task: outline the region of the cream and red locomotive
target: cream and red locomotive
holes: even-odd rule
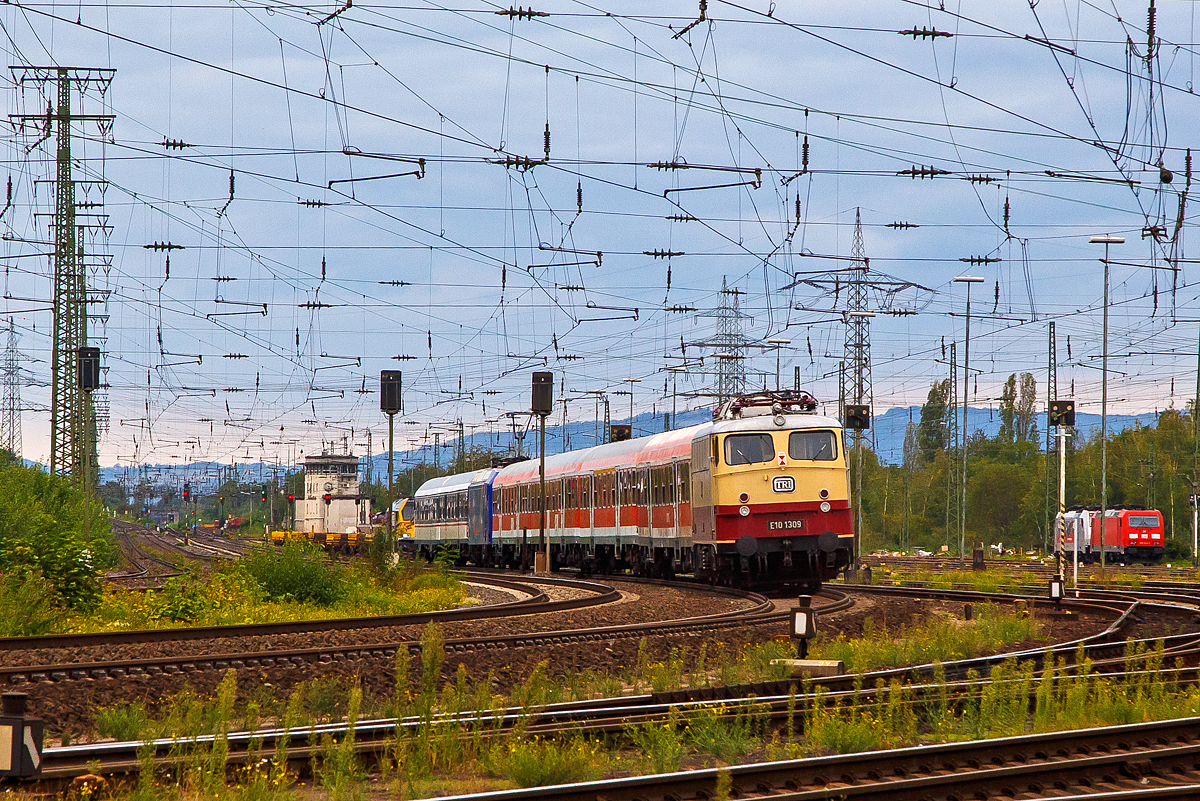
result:
[[[843,428],[837,420],[815,414],[816,401],[804,392],[773,392],[738,397],[722,405],[710,423],[550,456],[546,459],[546,539],[552,567],[575,566],[587,573],[628,569],[640,575],[671,576],[680,571],[725,584],[792,584],[811,589],[843,570],[852,558],[853,526]],[[441,548],[457,546],[460,561],[483,566],[520,566],[540,544],[540,493],[538,460],[527,460],[500,467],[429,480],[415,493],[415,533],[402,544],[431,556]]]

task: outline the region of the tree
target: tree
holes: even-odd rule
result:
[[[968,499],[972,530],[978,535],[985,536],[994,535],[995,541],[1010,541],[1013,527],[1020,516],[1022,505],[1031,484],[1027,466],[990,462],[979,466],[971,478]]]
[[[88,508],[90,539],[83,539],[82,526],[84,510],[82,493],[69,478],[48,475],[40,470],[11,464],[0,467],[0,485],[5,488],[0,494],[0,572],[24,576],[38,572],[50,582],[63,601],[76,609],[89,609],[99,601],[101,591],[96,572],[115,564],[116,553],[112,543],[108,518],[100,504],[93,502]]]
[[[1036,412],[1036,381],[1031,373],[1025,372],[1020,375],[1019,395],[1015,411],[1015,429],[1016,439],[1022,441],[1036,441],[1037,437]]]
[[[1004,443],[1012,443],[1016,438],[1015,424],[1017,400],[1016,378],[1015,374],[1010,374],[1004,385],[1001,395],[999,410],[1001,423],[997,439]]]
[[[930,464],[939,452],[944,451],[947,445],[945,423],[949,385],[948,379],[932,383],[926,401],[921,410],[921,417],[916,436],[916,444],[921,464]]]

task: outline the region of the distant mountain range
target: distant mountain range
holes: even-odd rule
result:
[[[139,473],[146,475],[154,484],[166,481],[189,482],[197,492],[208,492],[235,476],[241,484],[268,481],[277,470],[281,476],[288,466],[260,462],[229,464],[208,461],[177,465],[151,465],[140,468],[108,467],[101,470],[101,481],[137,480]],[[888,465],[902,462],[904,436],[908,421],[919,422],[921,406],[893,407],[875,418],[869,435],[880,460]],[[546,427],[546,451],[549,456],[567,450],[590,447],[596,440],[597,426],[596,421],[580,421]],[[438,462],[445,465],[455,458],[459,444],[457,437],[442,442],[436,461],[432,444],[395,453],[396,472],[416,464]],[[968,421],[972,433],[980,431],[991,438],[999,432],[1000,421],[995,409],[970,407]],[[514,438],[508,433],[475,433],[465,438],[466,449],[477,447],[500,451],[510,448]],[[1109,415],[1109,431],[1115,434],[1136,425],[1154,425],[1158,413],[1148,412],[1138,415]],[[664,414],[643,413],[633,418],[634,436],[644,436],[666,430]],[[709,410],[679,411],[676,427],[687,427],[712,420]],[[1100,415],[1077,412],[1077,429],[1085,436],[1091,436],[1100,428]],[[371,456],[372,475],[386,477],[388,455],[381,453]],[[537,430],[531,428],[522,441],[523,454],[537,454]],[[1039,443],[1044,443],[1045,412],[1038,414]]]

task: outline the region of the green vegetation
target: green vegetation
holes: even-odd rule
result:
[[[111,734],[146,739],[165,735],[186,738],[177,751],[179,767],[155,771],[146,748],[139,780],[113,797],[141,801],[159,798],[224,797],[278,801],[298,801],[312,796],[288,767],[286,738],[230,775],[227,769],[228,732],[279,725],[292,729],[338,720],[350,723],[347,735],[321,737],[310,753],[314,779],[331,798],[352,799],[383,791],[390,797],[411,798],[472,790],[538,786],[636,773],[865,750],[1144,721],[1200,714],[1200,688],[1180,682],[1181,664],[1166,668],[1162,640],[1152,647],[1126,645],[1126,676],[1097,675],[1081,648],[1069,664],[1048,654],[1041,669],[1011,658],[990,668],[986,683],[970,673],[966,685],[947,684],[939,661],[917,687],[896,679],[867,691],[861,674],[852,693],[835,694],[805,685],[772,720],[767,706],[756,703],[673,707],[663,720],[628,726],[623,732],[603,738],[575,734],[545,738],[529,733],[533,715],[545,704],[577,697],[571,686],[592,694],[607,687],[594,679],[550,678],[544,662],[506,696],[494,693],[495,675],[472,681],[462,666],[446,681],[440,674],[444,659],[442,634],[432,625],[424,633],[419,659],[402,650],[395,661],[396,690],[389,697],[366,696],[355,678],[336,677],[312,680],[296,687],[285,702],[273,699],[270,686],[256,686],[246,698],[238,699],[232,670],[211,697],[189,692],[167,699],[154,719],[137,703],[100,710],[96,718]],[[354,753],[357,720],[391,715],[414,724],[397,728],[370,765]],[[655,663],[641,647],[638,660],[620,680],[626,688],[643,683],[667,661],[689,663],[682,651]],[[753,645],[727,661],[732,673],[753,674],[774,651]],[[503,728],[499,712],[514,706],[524,710],[513,726]],[[197,743],[194,738],[204,733],[217,735],[211,744]],[[379,769],[379,779],[366,783],[368,769]],[[691,681],[683,669],[680,681]]]
[[[95,631],[225,625],[284,621],[408,614],[453,608],[467,600],[464,586],[443,568],[425,569],[414,561],[402,561],[396,568],[380,572],[365,560],[344,564],[330,562],[319,548],[301,541],[292,541],[281,547],[256,549],[249,557],[208,576],[183,575],[168,580],[160,590],[138,591],[108,586],[93,612],[56,619],[56,630]]]
[[[1042,547],[1056,508],[1057,472],[1048,473],[1043,452],[1045,432],[1037,429],[1035,412],[1041,403],[1032,374],[1010,375],[996,410],[1001,426],[994,438],[975,432],[968,443],[967,545],[1003,543],[1006,548],[1033,549]],[[905,437],[902,465],[881,465],[875,454],[865,450],[863,461],[864,550],[905,547],[936,551],[945,543],[957,555],[957,527],[947,519],[947,490],[959,491],[957,475],[948,482],[947,470],[958,460],[957,447],[946,440],[948,382],[937,381],[930,388],[918,422],[910,423]],[[1184,471],[1190,467],[1193,450],[1193,424],[1190,410],[1168,409],[1160,413],[1154,426],[1134,426],[1108,438],[1108,504],[1138,504],[1162,510],[1167,534],[1167,562],[1190,555],[1191,545],[1187,496],[1191,491]],[[1067,505],[1100,503],[1101,441],[1098,433],[1088,438],[1073,430],[1067,444]]]
[[[8,636],[43,633],[48,630],[47,615],[35,607],[53,610],[64,607],[85,611],[95,607],[102,595],[97,572],[115,564],[116,555],[107,519],[99,503],[93,503],[88,512],[89,536],[83,537],[84,509],[82,492],[67,478],[50,475],[37,469],[23,466],[9,454],[0,454],[0,548],[0,632]]]
[[[871,619],[864,620],[864,633],[861,639],[848,640],[842,636],[830,641],[819,641],[813,650],[814,658],[842,660],[850,673],[860,673],[884,668],[933,663],[937,661],[954,661],[992,653],[1007,645],[1038,639],[1040,627],[1033,616],[1017,614],[992,604],[984,604],[976,607],[975,619],[969,622],[951,618],[939,617],[928,619],[916,625],[891,633],[884,629],[876,629]]]

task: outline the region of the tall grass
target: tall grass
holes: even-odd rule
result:
[[[852,674],[881,668],[959,660],[993,652],[1001,647],[1038,638],[1041,629],[1034,616],[1011,613],[996,605],[985,604],[976,608],[976,617],[973,621],[939,618],[929,619],[916,625],[890,632],[886,629],[876,629],[869,617],[864,623],[863,638],[848,639],[841,635],[830,641],[818,641],[813,650],[813,658],[842,660]]]

